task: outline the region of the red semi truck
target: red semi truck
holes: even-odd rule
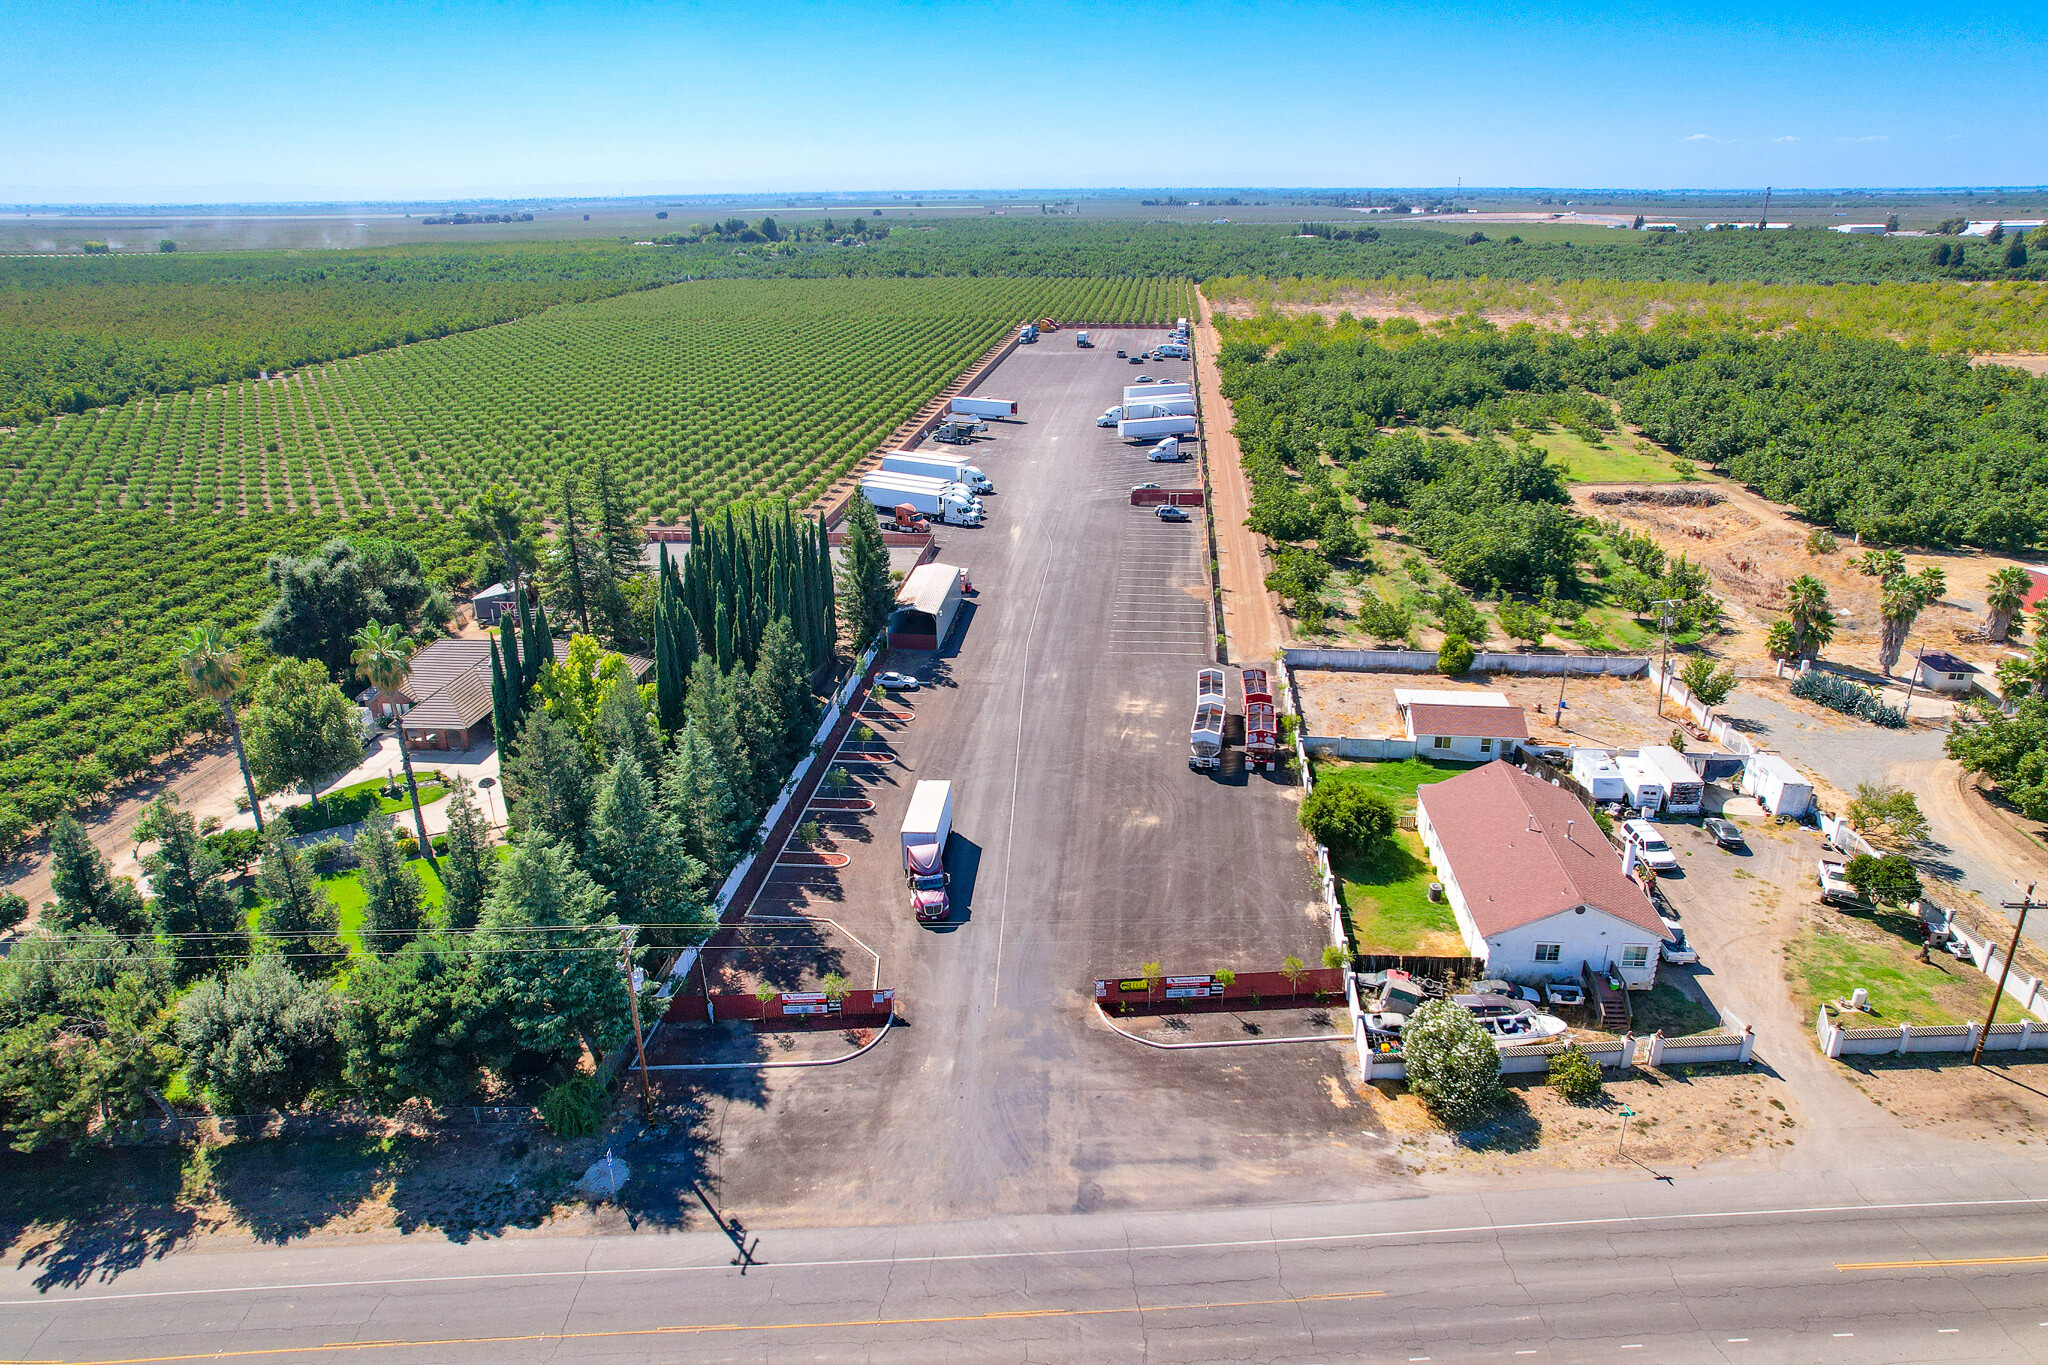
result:
[[[1266,669],[1246,668],[1241,671],[1245,706],[1245,737],[1244,742],[1247,769],[1262,766],[1268,771],[1276,770],[1279,750],[1279,730],[1276,708]]]

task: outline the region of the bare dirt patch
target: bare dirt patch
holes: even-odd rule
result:
[[[2022,369],[2036,376],[2048,376],[2048,354],[2036,353],[1988,353],[1972,357],[1972,365],[2001,365]]]
[[[1473,674],[1449,680],[1430,673],[1296,671],[1295,678],[1310,733],[1318,736],[1398,738],[1403,733],[1393,697],[1396,689],[1438,689],[1500,692],[1523,710],[1532,742],[1589,747],[1632,747],[1665,741],[1678,722],[1673,707],[1659,719],[1654,689],[1645,678],[1573,677],[1564,682],[1565,725],[1561,728],[1551,724],[1560,691],[1557,677]]]
[[[1400,1082],[1375,1082],[1360,1091],[1394,1142],[1396,1154],[1415,1173],[1485,1172],[1495,1173],[1647,1166],[1655,1170],[1688,1167],[1792,1145],[1797,1125],[1787,1084],[1761,1070],[1731,1064],[1666,1072],[1642,1067],[1621,1079],[1609,1079],[1599,1100],[1582,1106],[1565,1102],[1541,1075],[1509,1078],[1508,1100],[1489,1123],[1462,1131],[1446,1130]],[[1622,1108],[1634,1110],[1634,1117],[1623,1120]],[[1629,1124],[1625,1145],[1621,1140],[1624,1120]]]
[[[1909,1128],[1935,1131],[1943,1137],[2037,1147],[2048,1145],[2048,1063],[1992,1061],[2004,1054],[1988,1053],[1984,1067],[1970,1067],[1958,1058],[1902,1057],[1846,1058],[1839,1064],[1854,1086]]]
[[[1643,501],[1603,504],[1594,498],[1616,490],[1574,489],[1574,501],[1584,514],[1651,536],[1671,555],[1683,554],[1707,568],[1715,595],[1725,603],[1728,632],[1714,643],[1717,654],[1759,664],[1767,660],[1763,639],[1770,624],[1782,615],[1787,584],[1800,574],[1811,574],[1825,582],[1837,616],[1837,632],[1826,658],[1876,672],[1879,627],[1877,583],[1850,564],[1860,549],[1844,536],[1833,553],[1810,554],[1806,543],[1814,525],[1730,481],[1702,480],[1726,500],[1712,507],[1665,506],[1651,500],[1669,487],[1645,486]],[[1955,631],[1982,627],[1987,582],[1995,571],[2019,561],[1982,551],[1913,552],[1906,555],[1910,570],[1938,565],[1948,577],[1946,596],[1921,615],[1909,643],[1948,651],[1988,669],[2004,656],[2004,647],[1957,641]]]

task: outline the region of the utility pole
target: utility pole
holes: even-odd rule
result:
[[[631,952],[636,926],[623,924],[620,928],[621,936],[621,961],[624,985],[628,998],[634,1033],[643,1103],[643,1119],[652,1119],[652,1102],[647,1060],[644,1049],[644,1038],[631,965]]]
[[[1917,679],[1924,666],[1924,659],[1925,647],[1923,642],[1916,651],[1916,668],[1909,677],[1909,687],[1901,709],[1901,715],[1910,717],[1910,707],[1917,684]]]
[[[1660,663],[1656,715],[1662,719],[1662,703],[1668,683],[1668,656],[1670,627],[1672,623],[1670,609],[1680,604],[1680,599],[1652,600],[1651,605],[1658,607],[1660,614],[1660,629],[1662,633],[1662,657]]]
[[[1997,983],[1983,1029],[1980,1033],[1973,1051],[1972,1066],[1980,1066],[1988,1034],[1993,1024],[1999,1004],[2003,997],[2007,980],[2027,917],[2028,912],[2032,907],[2036,883],[2029,882],[2021,902],[2001,902],[2004,908],[2016,909],[2020,912]]]
[[[1771,192],[1771,187],[1767,186],[1765,193],[1761,219],[1758,224],[1759,230],[1768,229],[1768,210]]]

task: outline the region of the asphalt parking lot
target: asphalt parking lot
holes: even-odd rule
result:
[[[875,759],[845,766],[874,810],[833,824],[830,847],[850,855],[845,869],[808,869],[767,883],[761,912],[828,914],[882,955],[881,982],[900,991],[903,1023],[874,1052],[841,1067],[745,1074],[708,1084],[697,1141],[722,1202],[752,1222],[848,1223],[1320,1197],[1390,1170],[1377,1143],[1350,1143],[1362,1120],[1342,1094],[1351,1054],[1330,1044],[1162,1053],[1115,1036],[1097,1018],[1091,981],[1159,959],[1171,971],[1274,969],[1289,952],[1315,962],[1325,939],[1311,866],[1294,822],[1297,793],[1283,776],[1191,773],[1185,758],[1195,670],[1213,656],[1201,520],[1171,525],[1128,503],[1133,483],[1199,486],[1195,465],[1156,465],[1093,421],[1139,373],[1185,379],[1186,361],[1125,366],[1115,348],[1142,349],[1159,335],[1094,331],[1096,349],[1077,352],[1067,331],[1015,352],[978,392],[1021,401],[1021,422],[998,424],[962,453],[995,480],[986,527],[944,529],[938,560],[967,567],[977,593],[943,649],[884,661],[928,680],[905,704],[868,717]],[[917,779],[954,782],[953,920],[920,926],[907,909],[895,834]]]

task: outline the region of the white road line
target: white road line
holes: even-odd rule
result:
[[[1011,798],[1006,826],[1003,901],[999,909],[997,948],[992,985],[991,1010],[999,1003],[1004,932],[1008,903],[1011,892],[1011,875],[1014,850],[1014,827],[1020,781],[1027,699],[1032,695],[1031,690],[1020,683],[1018,700]],[[1029,666],[1035,629],[1053,557],[1052,548],[1049,543],[1045,549],[1044,563],[1024,635],[1022,678],[1030,677]]]
[[[1962,1201],[1926,1201],[1735,1210],[1669,1214],[1615,1215],[1606,1217],[1258,1238],[1209,1242],[1133,1245],[1125,1243],[1087,1248],[977,1252],[913,1256],[845,1258],[758,1264],[764,1269],[814,1269],[884,1265],[909,1265],[1009,1260],[1040,1260],[1161,1253],[1378,1242],[1399,1239],[1740,1219],[1783,1218],[1830,1214],[1877,1214],[1908,1211],[2037,1206],[2048,1204],[2048,1198],[2019,1197]],[[490,1273],[271,1284],[0,1300],[0,1307],[62,1306],[71,1304],[264,1292],[292,1292],[313,1289],[346,1289],[509,1280],[699,1272],[730,1273],[723,1241],[714,1264]]]

